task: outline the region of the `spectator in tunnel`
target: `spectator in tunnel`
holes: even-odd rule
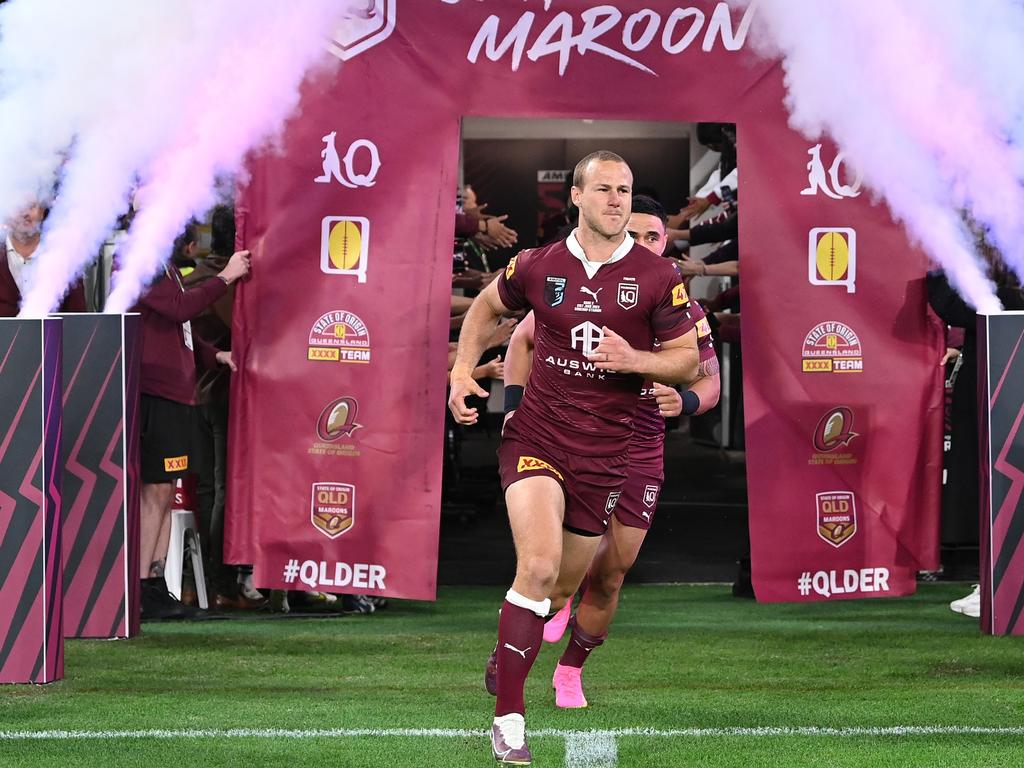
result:
[[[15,317],[18,313],[23,296],[28,286],[34,257],[40,245],[43,223],[49,211],[41,201],[33,201],[14,214],[5,222],[6,238],[6,255],[0,262],[0,317]],[[80,279],[70,289],[59,308],[58,312],[87,312],[85,292]]]

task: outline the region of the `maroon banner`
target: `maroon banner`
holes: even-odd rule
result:
[[[253,279],[239,291],[234,340],[243,368],[233,385],[227,557],[255,563],[259,584],[430,598],[434,595],[451,255],[460,117],[483,116],[737,122],[739,134],[743,219],[743,338],[754,579],[761,600],[803,600],[902,594],[913,589],[912,571],[936,565],[941,414],[937,332],[924,306],[923,257],[857,185],[832,148],[806,141],[787,127],[780,67],[744,52],[749,16],[720,2],[656,5],[639,0],[595,7],[583,0],[487,4],[377,0],[374,13],[337,37],[333,52],[346,61],[336,77],[307,86],[301,108],[275,153],[256,158],[241,204],[241,236],[254,255]],[[812,574],[806,595],[798,584],[804,572]]]
[[[1024,486],[1024,435],[1021,431],[1024,413],[1024,312],[1006,312],[995,315],[980,315],[978,321],[978,378],[980,461],[981,616],[980,625],[985,633],[1000,635],[1024,635]]]
[[[64,399],[62,464],[64,468],[63,552],[64,560],[64,631],[66,637],[100,638],[131,637],[139,632],[138,527],[139,506],[138,467],[139,436],[138,411],[138,374],[141,350],[138,315],[63,314]]]
[[[61,429],[61,323],[60,319],[26,320],[0,318],[0,683],[48,683],[63,678],[61,511],[60,433]]]

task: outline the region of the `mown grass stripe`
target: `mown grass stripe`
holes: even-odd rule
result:
[[[907,726],[831,728],[814,726],[784,727],[687,728],[681,729],[625,728],[586,731],[549,729],[529,730],[530,737],[556,737],[589,744],[608,743],[620,737],[697,738],[716,737],[775,737],[796,736],[852,738],[951,735],[981,735],[1024,736],[1024,727],[953,726]],[[302,739],[327,738],[394,738],[398,737],[457,738],[487,737],[488,733],[481,729],[420,729],[398,728],[376,729],[270,729],[241,728],[225,729],[66,730],[0,731],[0,741],[59,740],[250,738],[264,739],[273,738]]]

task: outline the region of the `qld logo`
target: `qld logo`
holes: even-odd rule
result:
[[[812,285],[825,286],[845,286],[847,293],[855,293],[856,269],[856,231],[851,228],[814,228],[809,231],[808,254],[808,280]]]
[[[345,61],[389,38],[395,27],[396,11],[396,0],[355,0],[350,4],[351,9],[333,33],[328,49],[341,60]]]
[[[369,219],[362,217],[338,216],[329,216],[322,219],[321,232],[321,250],[320,265],[322,273],[356,276],[359,283],[365,283],[368,264],[368,249],[370,226]]]
[[[345,437],[351,437],[354,432],[363,426],[355,422],[358,410],[358,401],[351,397],[341,397],[330,402],[322,411],[317,422],[317,434],[320,439],[326,442],[333,442]]]
[[[344,483],[326,482],[312,484],[311,513],[311,522],[315,528],[330,539],[335,539],[350,530],[355,524],[355,485]]]
[[[849,541],[855,534],[857,530],[855,499],[852,492],[844,491],[832,491],[816,493],[817,529],[818,536],[824,541],[837,548]]]
[[[646,485],[644,490],[643,501],[644,506],[652,510],[656,504],[660,488],[658,485]]]
[[[639,287],[636,283],[624,282],[617,285],[617,302],[620,307],[625,310],[629,310],[635,307],[638,303]]]
[[[843,405],[832,409],[822,416],[815,429],[813,443],[815,450],[821,453],[829,453],[847,445],[859,434],[852,430],[853,422],[853,413],[851,409]]]

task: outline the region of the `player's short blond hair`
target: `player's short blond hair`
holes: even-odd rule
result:
[[[575,167],[573,174],[573,186],[582,189],[584,186],[586,169],[591,162],[595,161],[600,162],[604,162],[608,161],[621,163],[628,166],[626,162],[622,157],[615,153],[607,150],[599,150],[589,154],[579,161]]]

